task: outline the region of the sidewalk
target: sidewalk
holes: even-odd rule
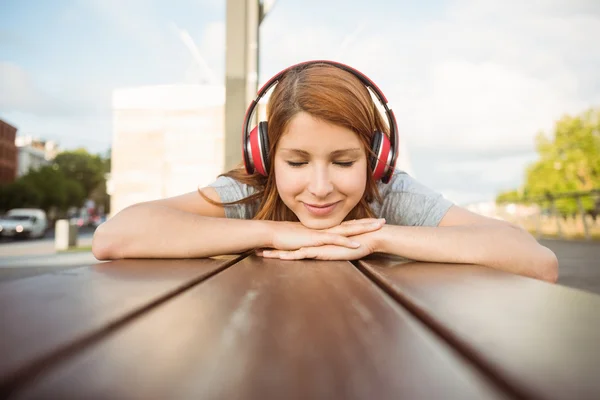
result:
[[[5,244],[3,248],[3,253],[0,257],[0,282],[8,280],[18,279],[40,274],[56,272],[61,270],[91,265],[95,264],[99,262],[90,251],[56,252],[53,240],[44,240],[36,242],[24,242]],[[78,247],[90,247],[92,242],[92,236],[78,238]]]

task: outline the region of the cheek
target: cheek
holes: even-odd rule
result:
[[[354,199],[358,198],[359,201],[362,197],[366,189],[367,178],[365,172],[358,172],[365,170],[361,169],[360,170],[356,170],[344,177],[344,179],[340,179],[337,184],[339,190],[344,193],[349,197]]]
[[[292,198],[300,192],[302,191],[303,186],[300,180],[296,174],[291,173],[285,166],[281,166],[276,163],[275,168],[276,184],[277,190],[282,200],[284,200]]]

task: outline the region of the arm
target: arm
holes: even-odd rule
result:
[[[270,246],[269,228],[263,221],[243,220],[210,217],[189,213],[157,204],[138,204],[124,210],[98,228],[94,235],[92,249],[94,256],[100,260],[127,258],[193,258],[240,253],[253,248]]]
[[[125,209],[97,228],[93,238],[92,251],[95,257],[100,260],[127,258],[196,258],[227,254],[237,254],[254,248],[269,247],[286,250],[295,250],[304,246],[319,246],[331,244],[337,246],[354,248],[360,245],[348,237],[382,228],[383,221],[364,220],[343,225],[323,231],[315,231],[304,227],[299,223],[233,219],[225,218],[224,209],[208,202],[195,191],[181,196],[133,205]],[[203,193],[213,200],[220,201],[218,194],[213,188],[204,188]]]
[[[98,227],[93,238],[92,251],[95,257],[101,260],[124,258],[180,258],[203,257],[241,252],[257,247],[269,245],[271,239],[269,229],[263,221],[226,219],[223,208],[210,204],[195,191],[184,195],[166,199],[136,204],[125,209]],[[213,188],[204,189],[204,193],[213,200],[219,201],[219,197]]]
[[[485,217],[456,206],[452,206],[441,221],[438,227],[408,226],[385,225],[382,229],[371,235],[374,251],[397,255],[419,261],[479,264],[517,274],[524,275],[556,283],[558,275],[558,261],[553,252],[547,248],[542,246],[527,232],[521,228],[510,223]]]
[[[485,217],[452,205],[437,227],[384,225],[381,229],[351,237],[362,244],[359,248],[353,249],[330,245],[315,247],[306,247],[292,251],[272,250],[258,253],[264,257],[292,260],[308,258],[327,260],[356,260],[375,252],[391,254],[418,261],[476,264],[490,267],[555,283],[558,276],[558,261],[553,252],[539,244],[529,233],[518,227],[509,223]]]

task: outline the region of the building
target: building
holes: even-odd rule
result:
[[[124,208],[135,203],[168,197],[196,190],[197,186],[206,186],[222,172],[224,160],[224,111],[225,89],[222,85],[180,84],[118,89],[113,92],[113,134],[111,174],[106,186],[111,197],[111,211],[113,215]]]
[[[15,142],[17,128],[0,119],[0,184],[9,183],[13,182],[16,178],[17,164],[17,154]]]
[[[38,169],[43,166],[49,165],[56,156],[58,152],[58,147],[56,143],[52,141],[47,141],[36,139],[31,136],[20,136],[16,138],[15,143],[18,150],[18,162],[17,177],[20,177],[26,174],[33,169]]]
[[[207,84],[179,84],[117,89],[113,93],[113,118],[112,161],[110,177],[107,182],[107,191],[111,198],[111,215],[115,214],[128,206],[136,203],[169,197],[193,191],[210,183],[223,171],[225,158],[224,135],[225,88],[221,85]],[[401,140],[397,167],[412,174],[412,170],[405,141]],[[260,106],[258,114],[264,119],[264,108]],[[239,139],[241,145],[241,120]]]

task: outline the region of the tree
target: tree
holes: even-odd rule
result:
[[[42,196],[39,207],[43,209],[47,212],[53,207],[64,212],[71,206],[76,206],[80,207],[85,199],[84,190],[78,182],[69,180],[57,166],[45,166],[37,170],[30,171],[28,174],[18,180],[33,186],[38,189]]]
[[[519,202],[521,201],[521,197],[519,194],[517,190],[512,190],[504,192],[503,192],[498,195],[496,201],[498,204],[509,203],[514,203]]]
[[[78,182],[84,190],[84,198],[89,198],[91,194],[99,185],[105,181],[106,167],[106,162],[98,155],[91,155],[84,149],[78,149],[73,151],[66,151],[59,154],[55,158],[54,163],[62,172],[66,178]]]
[[[13,208],[20,208],[24,207],[33,208],[39,208],[41,204],[43,195],[39,189],[32,183],[19,180],[12,183],[3,185],[0,186],[0,211],[7,211]]]
[[[548,137],[543,132],[537,134],[536,141],[536,148],[540,158],[526,169],[525,185],[521,188],[521,199],[531,198],[570,192],[584,192],[600,188],[600,110],[590,109],[577,116],[564,116],[556,123],[553,134]],[[556,200],[556,207],[562,214],[575,214],[578,210],[577,201],[573,198],[565,198]],[[584,197],[581,202],[586,210],[593,210],[595,206],[592,197]],[[497,203],[506,201],[507,193],[502,193],[497,197]]]

